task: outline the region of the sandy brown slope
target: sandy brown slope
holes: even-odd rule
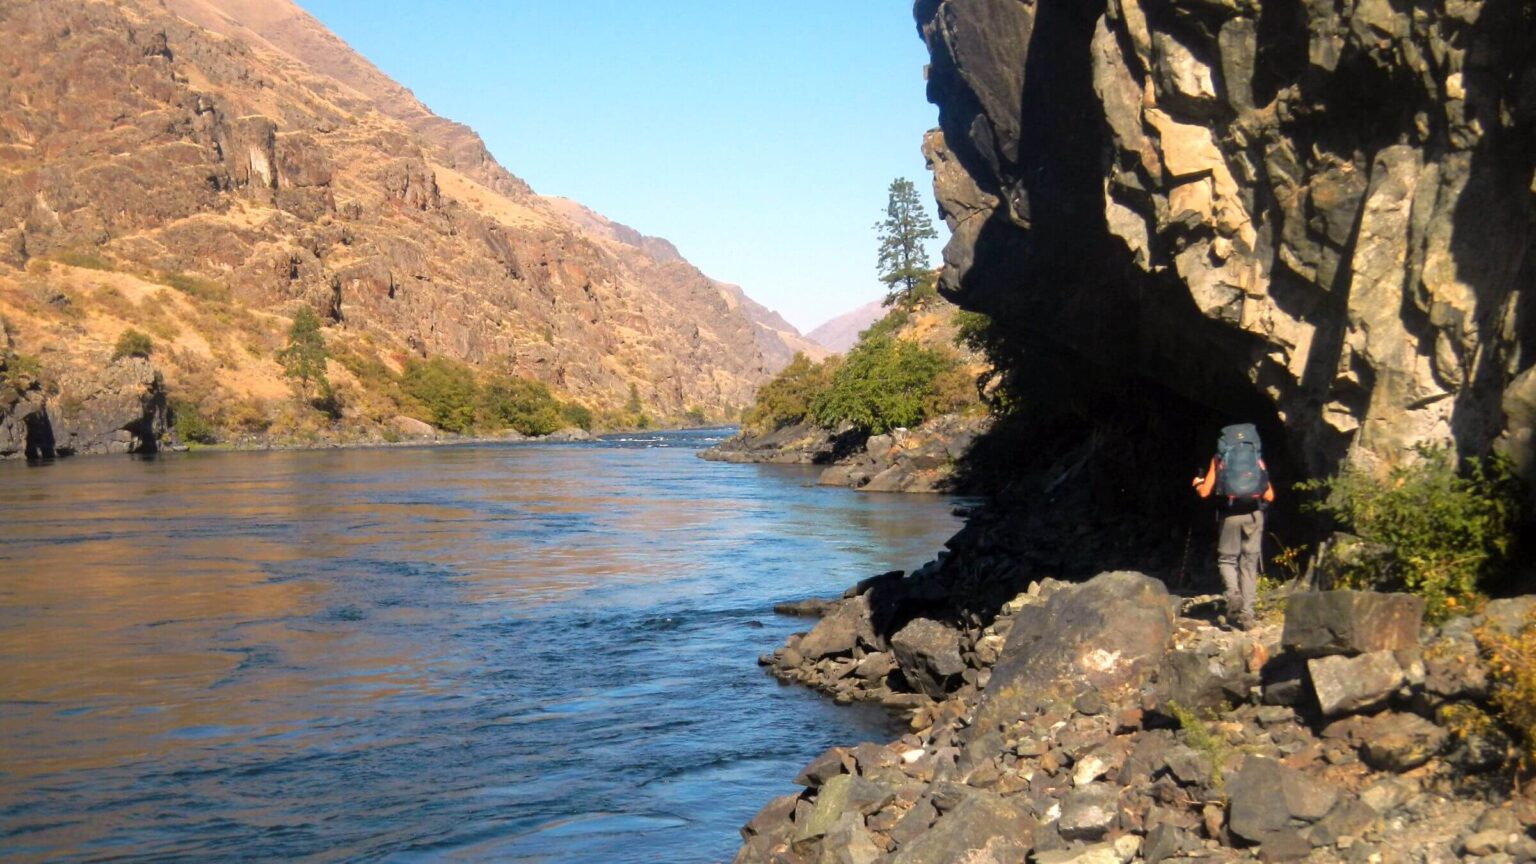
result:
[[[224,14],[228,38],[151,3],[45,2],[0,5],[0,36],[8,45],[0,88],[0,304],[19,349],[58,369],[101,362],[102,347],[126,326],[159,323],[159,364],[171,388],[237,399],[281,389],[271,351],[293,310],[306,303],[325,315],[334,353],[393,369],[410,356],[440,355],[536,378],[593,407],[618,406],[634,389],[653,416],[677,416],[690,407],[720,414],[746,402],[773,364],[757,346],[755,326],[713,282],[680,258],[660,260],[640,249],[590,236],[489,159],[467,128],[425,121],[403,87],[379,97],[364,90],[392,85],[337,40],[329,43],[332,68],[352,68],[350,83],[320,72],[277,36],[290,31],[321,41],[330,34],[253,16],[248,28],[236,19],[283,4],[204,4],[183,9],[192,19]],[[175,306],[158,302],[158,284],[177,288]]]

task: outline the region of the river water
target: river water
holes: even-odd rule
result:
[[[567,445],[494,445],[73,459],[42,465],[0,464],[0,860],[282,860],[698,862],[730,860],[740,826],[825,747],[894,737],[885,715],[776,684],[754,661],[807,623],[771,614],[776,601],[834,594],[860,577],[926,561],[958,526],[944,497],[866,495],[814,486],[805,468],[707,463],[693,455],[722,432]]]

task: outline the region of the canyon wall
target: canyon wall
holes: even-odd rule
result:
[[[1116,398],[1166,392],[1165,404],[1202,406],[1216,422],[1254,418],[1279,433],[1298,474],[1329,471],[1348,455],[1394,463],[1420,443],[1453,443],[1464,455],[1503,449],[1529,478],[1536,471],[1530,427],[1536,415],[1536,184],[1536,10],[1519,0],[1395,2],[1387,0],[918,0],[914,16],[930,52],[929,97],[940,109],[940,126],[924,142],[940,207],[952,231],[941,289],[963,306],[990,313],[1040,373],[1064,376],[1066,390]]]
[[[292,3],[207,0],[92,2],[43,1],[0,5],[0,36],[9,48],[0,59],[0,314],[19,354],[38,359],[47,378],[59,384],[105,362],[115,341],[130,325],[155,336],[154,363],[172,400],[194,400],[206,411],[234,405],[279,406],[291,400],[275,355],[294,311],[307,304],[322,317],[333,358],[331,377],[366,397],[385,369],[397,370],[412,358],[442,356],[486,370],[532,378],[593,409],[616,408],[636,397],[651,417],[728,416],[803,342],[790,326],[701,273],[665,241],[626,228],[595,231],[596,213],[580,219],[556,199],[543,198],[493,160],[473,131],[435,115]],[[55,426],[69,423],[66,408],[92,395],[58,390],[47,412]],[[94,439],[81,452],[106,448]]]

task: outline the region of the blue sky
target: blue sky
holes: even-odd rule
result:
[[[928,59],[904,0],[796,0],[777,3],[692,0],[529,0],[422,3],[415,0],[298,0],[302,6],[437,113],[476,128],[499,161],[542,193],[569,197],[642,232],[665,237],[711,277],[736,283],[803,330],[884,294],[875,276],[875,223],[883,214],[889,182],[900,175],[916,183],[931,211],[931,183],[920,152],[921,134],[937,122],[936,109],[924,100],[923,65]],[[936,264],[943,237],[930,250]]]

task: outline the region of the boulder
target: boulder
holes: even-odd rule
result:
[[[1164,583],[1139,573],[1122,571],[1101,574],[1082,584],[1058,589],[1042,604],[1024,606],[1018,613],[977,711],[975,728],[994,729],[1056,699],[1073,699],[1086,689],[1097,689],[1106,695],[1138,689],[1157,669],[1170,642],[1175,618]]]
[[[1035,826],[1033,821],[999,796],[991,793],[979,792],[964,797],[954,809],[941,814],[929,829],[903,845],[891,859],[891,864],[945,864],[965,860],[986,861],[985,854],[1000,862],[1022,861],[1029,848],[1027,838]]]
[[[1198,713],[1216,710],[1246,699],[1250,685],[1257,683],[1257,676],[1248,674],[1240,645],[1225,646],[1208,645],[1188,650],[1171,650],[1164,658],[1158,676],[1159,695],[1164,703],[1173,703]]]
[[[1342,590],[1335,591],[1295,593],[1288,600],[1281,648],[1308,657],[1315,657],[1339,654],[1352,655],[1371,652],[1404,650],[1417,645],[1424,612],[1424,599],[1411,595]]]
[[[433,438],[436,434],[436,429],[429,424],[417,419],[403,415],[397,415],[390,421],[393,428],[401,435],[408,438]]]
[[[960,634],[955,628],[927,618],[917,618],[905,625],[891,637],[891,645],[897,664],[911,687],[918,692],[937,698],[947,693],[966,666],[959,652]]]
[[[1405,674],[1390,651],[1377,651],[1355,657],[1348,657],[1336,655],[1310,659],[1306,665],[1322,714],[1327,717],[1362,711],[1381,705],[1405,683]]]
[[[1362,760],[1371,767],[1383,771],[1404,772],[1423,765],[1442,751],[1450,738],[1447,730],[1415,714],[1388,712],[1366,720],[1359,732],[1362,742],[1360,753]]]
[[[1064,839],[1096,841],[1105,837],[1117,822],[1119,815],[1119,796],[1116,790],[1104,784],[1094,784],[1072,792],[1062,801],[1057,830]]]
[[[1283,831],[1309,825],[1323,818],[1335,805],[1339,794],[1337,789],[1272,759],[1251,756],[1226,785],[1228,796],[1228,828],[1234,834],[1248,841],[1261,844]]]
[[[830,656],[849,655],[862,639],[864,644],[873,646],[876,641],[870,621],[868,600],[863,595],[834,603],[811,631],[799,641],[796,649],[807,659],[813,661]]]

